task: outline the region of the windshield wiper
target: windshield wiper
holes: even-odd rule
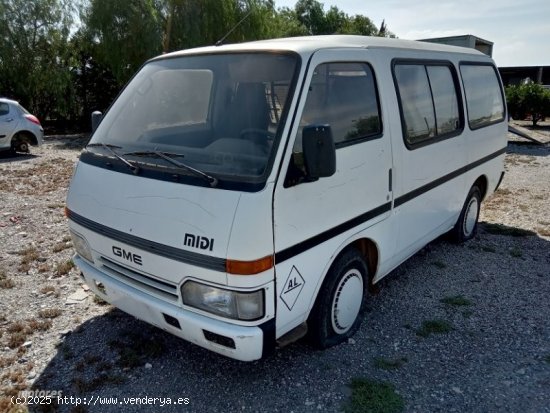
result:
[[[116,153],[113,148],[119,149],[123,149],[119,146],[108,144],[103,143],[99,142],[101,143],[92,143],[87,145],[87,147],[102,147],[108,151],[112,154],[119,160],[132,170],[133,173],[137,175],[139,172],[139,167],[134,165],[127,160],[122,156]]]
[[[186,155],[175,153],[165,152],[154,150],[152,151],[140,151],[125,153],[125,156],[131,155],[136,156],[144,156],[155,155],[178,167],[195,175],[201,178],[207,182],[211,187],[216,187],[218,183],[218,179],[188,165],[173,159],[173,157],[183,157]]]

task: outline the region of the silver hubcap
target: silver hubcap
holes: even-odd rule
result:
[[[355,321],[360,310],[363,296],[363,279],[360,273],[357,269],[350,269],[340,280],[332,303],[331,314],[332,326],[335,332],[339,334],[344,334],[350,329]]]
[[[473,232],[477,220],[479,205],[477,198],[472,197],[468,205],[464,219],[464,236],[470,236]]]

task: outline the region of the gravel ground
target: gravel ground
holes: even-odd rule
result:
[[[253,363],[241,363],[213,354],[147,325],[93,298],[70,263],[72,250],[62,209],[72,168],[86,139],[76,136],[46,138],[46,144],[26,156],[0,158],[0,411],[17,411],[8,398],[22,390],[62,391],[64,396],[82,398],[97,405],[28,406],[30,411],[93,412],[219,412],[297,412],[342,411],[349,402],[351,380],[359,377],[392,384],[405,403],[404,412],[550,412],[550,147],[515,142],[509,144],[506,166],[507,173],[500,190],[484,204],[478,237],[460,247],[437,239],[382,280],[379,293],[371,297],[370,309],[358,334],[347,343],[320,353],[299,342],[277,351],[271,358]],[[97,397],[147,397],[188,399],[186,405],[100,405]],[[450,331],[437,334],[422,334],[422,323],[436,320]]]

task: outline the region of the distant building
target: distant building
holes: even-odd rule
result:
[[[504,85],[506,86],[514,84],[519,84],[527,78],[534,82],[541,84],[546,88],[550,89],[550,66],[518,66],[516,67],[502,67],[498,68]],[[443,44],[473,48],[480,51],[485,54],[492,57],[493,47],[494,43],[480,38],[473,35],[462,35],[456,36],[424,39],[418,41]]]
[[[534,82],[541,84],[547,88],[550,88],[550,66],[519,66],[517,67],[500,67],[499,71],[504,85],[512,85],[519,84],[523,81],[528,78]]]
[[[419,41],[457,46],[473,48],[491,57],[493,52],[493,42],[486,40],[480,38],[476,36],[467,34],[467,35],[454,36],[435,38],[423,39],[419,40]]]

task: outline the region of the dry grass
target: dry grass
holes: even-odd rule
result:
[[[31,264],[39,259],[39,254],[37,249],[33,246],[34,247],[29,247],[19,252],[19,255],[21,255],[21,261],[18,269],[22,272],[27,272],[31,269]]]
[[[550,237],[550,229],[545,228],[541,227],[538,227],[535,229],[538,234],[542,236],[549,237]]]
[[[49,319],[55,318],[61,315],[62,314],[62,310],[58,308],[46,308],[48,309],[43,309],[39,311],[39,317]]]
[[[6,379],[10,381],[14,384],[21,384],[25,382],[25,372],[20,369],[16,369],[11,371],[4,375]]]
[[[22,256],[21,261],[22,265],[24,263],[31,263],[37,260],[38,260],[39,256],[38,250],[33,246],[34,247],[29,247],[19,252],[20,253],[18,254]]]
[[[3,369],[13,364],[17,359],[16,357],[12,356],[0,356],[0,368]]]
[[[40,321],[35,319],[30,319],[32,320],[28,320],[28,327],[34,331],[46,331],[50,329],[52,325],[52,321],[50,320],[44,320]]]
[[[16,321],[9,325],[7,329],[8,332],[11,333],[21,332],[25,330],[25,324],[21,321]]]
[[[73,162],[63,158],[56,158],[39,164],[34,167],[18,170],[4,170],[2,178],[0,181],[0,191],[12,192],[16,192],[23,195],[39,195],[46,194],[57,191],[60,188],[67,188],[73,171]],[[62,204],[49,204],[51,209],[57,208],[61,209]]]
[[[25,332],[16,332],[11,334],[8,340],[8,347],[12,349],[16,348],[22,345],[26,341],[27,335]]]
[[[55,244],[53,248],[53,252],[56,253],[57,253],[70,248],[72,247],[72,244],[70,243],[64,242],[60,242],[56,244]]]
[[[67,275],[74,266],[74,262],[73,264],[72,260],[68,260],[68,261],[60,263],[57,265],[55,271],[58,276]]]
[[[39,273],[44,273],[49,272],[51,268],[50,268],[49,264],[45,263],[43,263],[39,265],[38,270]]]
[[[6,276],[4,271],[0,269],[0,288],[3,289],[9,289],[14,288],[16,284],[13,279],[10,278]]]
[[[19,393],[20,389],[13,389],[10,388],[5,390],[0,389],[0,393],[4,393],[7,395],[0,398],[0,412],[13,413],[28,413],[29,411],[27,405],[14,405],[11,401],[11,396],[15,396]],[[12,394],[14,390],[16,393]]]
[[[46,331],[50,329],[53,323],[49,320],[45,320],[41,321],[33,318],[34,319],[27,319],[23,321],[17,321],[10,324],[7,328],[7,332],[10,334],[8,340],[8,347],[12,348],[16,348],[22,345],[34,332],[39,331]]]
[[[40,293],[45,294],[47,294],[49,292],[55,292],[56,290],[56,288],[54,286],[50,285],[45,285],[47,286],[43,286],[40,290]]]
[[[485,209],[490,210],[501,210],[503,204],[507,204],[511,202],[512,197],[514,194],[509,189],[505,188],[501,188],[496,192],[491,195],[485,202],[484,205]]]

